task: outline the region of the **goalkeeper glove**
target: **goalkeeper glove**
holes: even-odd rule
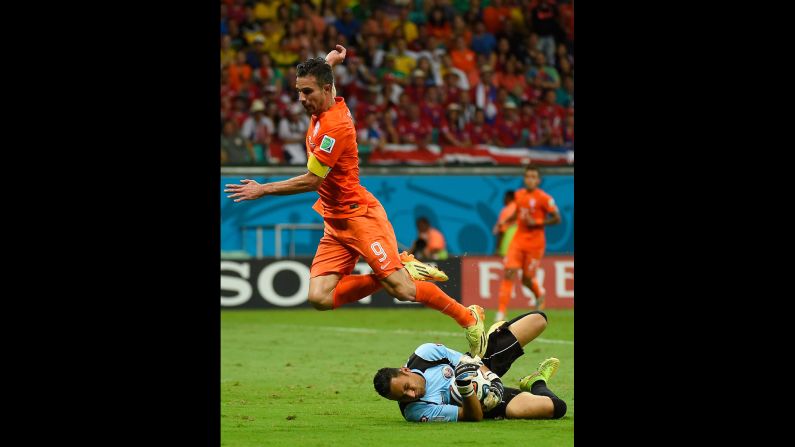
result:
[[[462,354],[461,358],[460,356],[459,364],[466,363],[473,363],[481,366],[484,364],[479,356],[471,357],[467,354]]]
[[[472,384],[472,379],[476,377],[479,366],[475,363],[459,363],[459,365],[455,367],[456,384],[458,391],[462,398],[466,398],[474,393],[474,387]]]
[[[499,376],[490,371],[484,376],[490,381],[489,391],[483,399],[483,404],[485,408],[485,411],[490,411],[502,402],[504,395],[504,386]]]
[[[500,401],[502,401],[504,394],[504,386],[500,378],[496,373],[490,371],[485,374],[486,379],[490,381],[490,389],[496,394]]]

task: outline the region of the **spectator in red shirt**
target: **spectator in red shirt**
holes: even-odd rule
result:
[[[531,147],[538,145],[539,135],[538,124],[533,107],[529,102],[526,101],[522,103],[520,119],[522,127],[522,133],[523,145]]]
[[[522,144],[522,124],[518,118],[517,111],[517,105],[510,101],[505,103],[504,108],[504,116],[498,117],[496,125],[497,141],[500,146],[505,147],[516,147]]]
[[[412,102],[421,103],[426,95],[426,87],[425,83],[426,77],[426,73],[420,69],[413,70],[411,82],[405,89],[405,94],[409,97]]]
[[[557,96],[554,90],[547,90],[544,95],[544,101],[535,110],[540,119],[549,119],[551,127],[557,131],[561,130],[563,121],[566,115],[565,109],[556,103]]]
[[[480,144],[491,145],[495,144],[493,126],[488,125],[485,120],[485,113],[483,109],[476,109],[474,116],[473,121],[467,125],[467,131],[471,144],[476,145]]]
[[[493,34],[502,31],[505,21],[510,20],[510,8],[503,6],[503,0],[493,0],[490,6],[483,8],[482,15],[483,22],[484,22],[488,31]]]
[[[397,125],[397,129],[401,144],[415,144],[422,148],[431,143],[432,135],[432,127],[428,120],[423,118],[420,113],[420,106],[416,103],[410,103],[408,110],[408,117]]]
[[[566,116],[565,121],[563,133],[563,142],[565,146],[573,148],[574,144],[574,114],[570,114]]]
[[[506,88],[509,92],[513,92],[515,86],[520,86],[522,90],[527,87],[526,78],[521,66],[515,56],[511,55],[506,63],[504,71],[496,73],[496,77],[495,82],[498,86]]]
[[[460,117],[461,108],[459,104],[452,102],[447,108],[447,113],[440,126],[440,133],[439,144],[444,145],[457,146],[462,147],[469,146],[470,142],[469,136],[461,116]]]

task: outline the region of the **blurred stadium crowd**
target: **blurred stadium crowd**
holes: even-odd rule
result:
[[[342,0],[221,0],[221,160],[224,165],[306,164],[304,138],[309,121],[295,93],[295,65],[311,57],[323,57],[339,43],[348,50],[345,62],[334,69],[337,94],[344,97],[354,117],[359,135],[359,148],[363,163],[380,164],[412,163],[431,164],[463,162],[510,163],[509,148],[574,151],[574,113],[573,0]]]

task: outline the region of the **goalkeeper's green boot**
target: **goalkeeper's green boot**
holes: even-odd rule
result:
[[[421,281],[430,280],[440,281],[443,282],[449,279],[445,273],[437,268],[419,261],[411,254],[410,255],[405,251],[400,254],[400,259],[406,269],[409,273],[412,279]]]
[[[537,370],[529,375],[521,379],[519,383],[521,391],[531,392],[531,388],[534,383],[539,380],[543,380],[548,383],[549,379],[556,373],[560,364],[560,360],[556,358],[552,357],[541,362]]]
[[[488,340],[484,325],[485,313],[482,307],[478,305],[472,305],[467,307],[475,318],[477,324],[466,328],[466,337],[470,347],[470,355],[473,357],[478,356],[482,358],[486,352]]]

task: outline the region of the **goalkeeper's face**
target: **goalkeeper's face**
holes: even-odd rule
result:
[[[390,388],[390,392],[387,398],[391,400],[402,402],[412,402],[424,396],[425,392],[425,379],[418,374],[414,373],[408,368],[402,367],[399,371],[398,376],[391,379]]]

